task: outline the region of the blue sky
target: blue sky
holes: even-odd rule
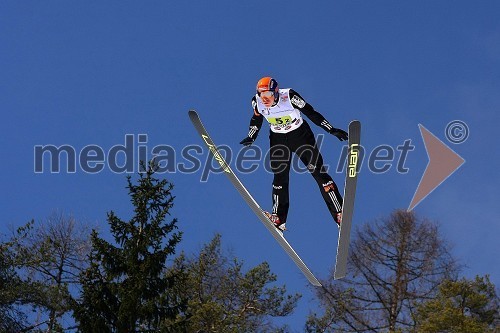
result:
[[[9,225],[18,226],[31,219],[42,219],[59,209],[106,232],[106,212],[113,210],[123,218],[131,217],[131,208],[125,188],[125,174],[117,174],[105,169],[98,174],[88,174],[77,168],[76,173],[34,174],[34,145],[71,145],[78,151],[93,143],[108,151],[112,146],[124,144],[125,134],[148,134],[148,151],[157,145],[170,145],[177,151],[190,144],[202,144],[187,116],[187,109],[196,108],[215,142],[238,150],[252,113],[250,103],[257,79],[272,74],[283,87],[293,87],[335,126],[346,129],[350,119],[360,119],[363,125],[362,141],[368,151],[384,143],[395,147],[410,138],[416,149],[408,154],[406,175],[397,173],[395,166],[383,174],[373,174],[364,165],[359,178],[355,217],[355,226],[386,216],[395,209],[408,207],[428,160],[417,124],[422,124],[465,159],[466,163],[416,208],[418,214],[438,222],[444,237],[454,245],[454,254],[466,266],[464,276],[491,274],[493,283],[500,286],[498,202],[498,155],[496,151],[500,104],[500,30],[498,1],[335,1],[241,2],[225,1],[72,2],[6,1],[0,2],[0,97],[2,145],[1,179],[3,186],[0,232],[6,233]],[[162,175],[175,184],[176,203],[173,212],[185,237],[178,249],[193,254],[217,232],[222,234],[223,244],[250,267],[266,260],[288,290],[305,294],[295,314],[288,321],[299,328],[315,302],[304,278],[222,175],[211,175],[208,182],[200,183],[201,172],[189,175],[175,172]],[[310,175],[291,175],[291,205],[287,238],[318,278],[325,278],[334,262],[338,233]],[[271,176],[262,168],[240,178],[264,208],[271,208]],[[471,137],[459,146],[447,142],[444,133],[445,125],[456,118],[468,124]],[[326,136],[322,148],[325,162],[335,167],[342,145],[335,137]],[[269,144],[265,128],[255,143],[266,150]],[[337,183],[343,184],[343,174],[332,173]]]

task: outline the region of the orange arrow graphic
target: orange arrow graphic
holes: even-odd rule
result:
[[[419,127],[425,146],[429,159],[429,161],[408,209],[409,212],[416,207],[419,203],[433,191],[446,179],[458,169],[465,161],[465,160],[440,140],[422,125],[419,123]]]

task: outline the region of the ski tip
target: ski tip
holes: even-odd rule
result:
[[[188,115],[192,122],[193,120],[193,122],[199,119],[199,117],[196,111],[192,109],[188,111]]]

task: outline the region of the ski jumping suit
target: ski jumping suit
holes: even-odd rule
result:
[[[319,151],[312,131],[309,125],[302,117],[301,113],[305,114],[312,122],[329,132],[333,129],[331,124],[296,92],[291,89],[279,89],[279,99],[270,107],[266,107],[256,94],[252,99],[252,106],[254,110],[254,114],[250,122],[249,138],[255,140],[265,117],[270,125],[270,162],[274,177],[272,187],[273,213],[278,215],[281,224],[286,222],[289,206],[289,174],[291,163],[291,152],[297,154],[316,181],[325,202],[333,218],[337,222],[337,213],[341,211],[343,201],[336,184],[324,168],[322,155]]]

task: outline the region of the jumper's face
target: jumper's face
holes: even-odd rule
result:
[[[273,105],[274,101],[274,92],[272,91],[262,91],[264,92],[260,92],[259,95],[261,99],[263,104],[267,107],[271,107]]]

